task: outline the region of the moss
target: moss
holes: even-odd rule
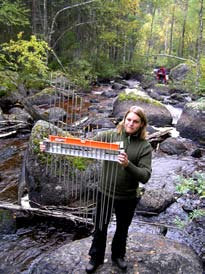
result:
[[[7,92],[4,90],[0,90],[0,97],[1,97],[5,96]]]
[[[42,90],[42,91],[37,94],[37,95],[50,94],[52,95],[53,94],[56,92],[55,88],[51,87],[48,87]]]
[[[30,144],[30,148],[35,155],[37,156],[39,163],[43,165],[47,165],[50,170],[55,156],[56,158],[56,172],[57,174],[61,174],[61,172],[59,168],[60,166],[60,162],[66,162],[70,165],[77,169],[82,171],[86,169],[89,164],[92,160],[87,158],[79,157],[75,157],[63,155],[57,155],[57,157],[52,154],[40,151],[40,142],[47,138],[48,138],[49,135],[51,130],[48,125],[47,129],[44,125],[40,124],[36,124],[31,135]],[[71,136],[73,136],[67,132],[60,129],[58,129],[58,135],[60,135],[64,137]]]
[[[73,157],[73,164],[77,169],[82,171],[86,169],[87,167],[93,160],[87,158],[77,157]]]
[[[32,96],[29,98],[36,98],[40,97],[44,95],[49,95],[47,96],[52,95],[54,95],[56,92],[55,88],[52,87],[48,87],[46,88]]]
[[[146,95],[144,95],[144,96],[140,94],[140,95],[134,92],[127,93],[123,92],[121,93],[120,93],[118,97],[120,102],[125,101],[131,100],[134,101],[138,101],[149,104],[151,104],[161,107],[159,106],[164,106],[160,102],[151,98]]]

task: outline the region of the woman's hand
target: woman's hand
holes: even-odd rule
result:
[[[41,143],[40,141],[40,151],[43,152],[45,151],[45,146],[42,141]]]
[[[121,152],[118,156],[118,161],[122,166],[127,167],[129,162],[128,157],[128,156],[125,152]]]

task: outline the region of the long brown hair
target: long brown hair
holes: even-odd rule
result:
[[[146,131],[147,123],[147,118],[144,112],[143,108],[142,108],[138,106],[132,106],[125,114],[123,120],[119,123],[117,127],[118,133],[121,133],[123,128],[124,128],[124,123],[127,116],[130,112],[132,112],[138,116],[140,117],[142,125],[140,129],[138,131],[140,140],[141,139],[145,139],[147,134]]]

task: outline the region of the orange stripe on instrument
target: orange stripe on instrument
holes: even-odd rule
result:
[[[59,136],[49,135],[49,141],[51,142],[62,143],[71,145],[75,145],[77,146],[93,148],[110,150],[114,150],[118,151],[120,149],[120,145],[115,143],[111,143],[99,141],[89,140],[79,139],[81,138],[63,137]]]

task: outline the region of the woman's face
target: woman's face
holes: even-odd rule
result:
[[[141,121],[141,118],[136,114],[132,112],[130,112],[126,117],[124,122],[124,126],[126,133],[131,135],[136,133],[143,125]]]

